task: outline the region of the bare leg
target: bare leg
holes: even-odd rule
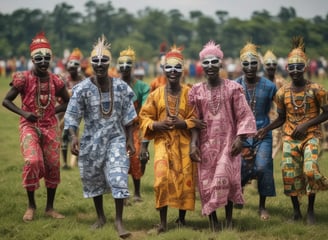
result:
[[[56,219],[61,219],[65,218],[65,216],[61,214],[54,210],[54,201],[56,193],[56,188],[47,188],[47,201],[45,211],[45,215]]]
[[[233,203],[232,201],[228,201],[227,205],[225,206],[226,222],[226,226],[228,229],[232,229],[232,223],[233,207]]]
[[[267,210],[266,209],[266,205],[265,207],[266,201],[266,196],[260,195],[259,200],[259,212],[261,220],[265,220],[263,221],[269,220],[270,216]]]
[[[314,208],[315,198],[315,194],[310,194],[308,197],[308,201],[307,218],[307,224],[311,225],[315,224],[315,219]]]
[[[213,211],[209,216],[210,229],[214,232],[217,232],[219,230],[219,226],[218,219],[216,213],[216,211]]]
[[[23,221],[27,222],[32,221],[34,217],[34,213],[36,209],[35,197],[34,196],[34,191],[27,191],[28,202],[28,206],[26,212],[25,212],[23,217]]]
[[[117,230],[120,237],[122,238],[126,238],[130,236],[131,234],[130,232],[126,231],[123,225],[123,213],[124,203],[124,199],[115,199],[116,216],[115,219],[115,226]]]
[[[175,222],[176,223],[180,226],[185,226],[186,224],[185,220],[186,210],[183,210],[179,209],[179,216]]]
[[[160,226],[158,228],[158,234],[166,231],[167,227],[167,213],[168,207],[166,206],[159,208],[160,216]]]
[[[291,196],[291,200],[293,205],[294,213],[293,220],[296,221],[301,220],[302,218],[302,214],[301,214],[299,201],[297,196]]]
[[[133,178],[134,188],[135,192],[134,190],[134,201],[138,202],[142,201],[140,191],[140,181],[141,183],[140,179],[137,179]]]
[[[98,196],[94,197],[93,198],[94,204],[96,211],[98,220],[91,226],[93,229],[97,229],[103,227],[106,222],[106,218],[104,213],[103,204],[103,195]]]

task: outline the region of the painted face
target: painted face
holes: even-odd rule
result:
[[[301,63],[296,63],[294,64],[288,64],[287,67],[287,71],[290,73],[295,72],[299,72],[303,73],[305,70],[305,66],[306,68],[305,64]]]
[[[50,67],[51,55],[48,53],[45,54],[45,55],[38,53],[33,56],[32,57],[32,61],[34,64],[36,71],[40,72],[44,72],[48,71],[49,65]]]
[[[97,66],[104,65],[109,65],[110,63],[110,57],[104,55],[102,56],[95,56],[91,57],[91,64],[94,65],[99,65]]]
[[[108,70],[110,63],[110,58],[107,56],[94,56],[96,57],[92,57],[91,60],[92,66],[95,73],[98,77],[106,77],[108,74]]]
[[[180,79],[182,75],[183,70],[183,66],[181,64],[171,65],[168,64],[164,65],[163,69],[165,73],[167,79],[170,83],[174,84],[179,83]]]
[[[128,58],[123,58],[121,57],[118,62],[118,65],[121,72],[128,70],[132,71],[131,70],[133,66],[133,62],[132,59]]]
[[[182,73],[183,69],[182,70],[182,66],[181,64],[173,65],[175,66],[166,64],[164,67],[164,71],[167,73],[175,72]]]
[[[202,67],[205,68],[214,67],[219,68],[220,66],[220,59],[217,57],[208,57],[210,58],[205,58],[202,62]]]
[[[67,64],[67,69],[74,68],[79,68],[80,66],[80,62],[76,60],[70,60]]]
[[[51,59],[51,55],[49,54],[44,55],[38,54],[37,54],[33,56],[32,59],[35,64],[46,63],[50,63]]]

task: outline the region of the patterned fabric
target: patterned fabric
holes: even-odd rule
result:
[[[44,99],[47,103],[48,99],[49,88],[50,86],[50,95],[51,97],[49,106],[45,110],[43,115],[37,122],[31,123],[21,116],[19,125],[20,129],[20,134],[21,150],[25,163],[23,173],[23,185],[27,190],[32,191],[36,190],[39,186],[39,180],[44,176],[46,186],[52,188],[56,188],[60,181],[60,164],[59,159],[60,144],[57,126],[57,119],[55,115],[56,93],[64,87],[64,82],[55,75],[49,73],[50,78],[48,83],[42,84],[41,89],[46,88],[45,91],[41,91],[40,99]],[[22,102],[22,110],[36,113],[38,108],[36,103],[37,89],[38,89],[37,78],[32,71],[27,71],[23,72],[18,72],[13,75],[13,79],[11,85],[17,88],[20,93]]]
[[[46,128],[57,124],[57,119],[55,115],[56,97],[56,93],[64,87],[64,81],[57,76],[53,74],[49,73],[50,78],[49,83],[41,83],[41,92],[40,101],[44,102],[48,102],[48,92],[49,94],[48,84],[50,87],[50,93],[51,99],[49,105],[44,112],[43,117],[39,119],[39,121],[35,123],[31,123],[23,117],[20,117],[20,126],[31,125],[31,124],[40,128]],[[18,72],[14,73],[13,78],[11,85],[17,88],[21,95],[22,103],[22,110],[37,113],[38,108],[36,99],[38,86],[38,78],[34,75],[32,71],[26,71],[22,72]]]
[[[141,147],[141,134],[139,125],[139,121],[138,117],[135,121],[133,132],[135,150],[136,150],[135,154],[131,155],[130,158],[130,165],[129,174],[131,174],[134,179],[139,179],[141,178],[143,174],[141,168],[141,163],[139,158]],[[145,102],[148,96],[150,89],[148,85],[142,81],[140,80],[135,80],[132,84],[132,88],[135,94],[135,97],[133,98],[134,104],[137,114],[140,112],[141,107]]]
[[[40,179],[44,177],[46,188],[56,188],[60,181],[60,144],[57,126],[53,127],[43,128],[42,129],[31,125],[25,125],[20,127],[20,147],[25,163],[22,176],[23,180],[22,185],[29,191],[34,191],[40,187]]]
[[[77,129],[83,117],[84,121],[84,131],[81,139],[78,166],[79,164],[80,174],[82,181],[84,198],[93,197],[101,195],[111,190],[114,198],[126,198],[129,196],[128,185],[128,180],[129,160],[126,153],[126,143],[125,126],[130,123],[137,116],[132,101],[134,94],[131,88],[123,81],[117,78],[112,79],[113,83],[113,87],[114,99],[112,115],[109,117],[103,117],[100,108],[100,96],[97,86],[88,78],[73,87],[73,94],[69,102],[65,115],[65,128],[73,127]],[[108,92],[107,94],[102,94],[104,98],[102,104],[109,106],[111,100]]]
[[[327,106],[327,92],[319,84],[308,82],[304,90],[297,93],[291,92],[291,82],[279,89],[275,97],[278,112],[287,116],[284,125],[282,126],[283,132],[283,158],[281,163],[284,185],[284,193],[289,196],[298,196],[298,195],[314,193],[319,190],[326,190],[328,186],[327,178],[321,175],[318,165],[319,139],[321,136],[321,129],[320,125],[314,125],[308,128],[307,135],[304,140],[301,141],[292,139],[291,135],[296,127],[301,124],[309,121],[317,117],[320,113],[320,107]]]
[[[275,97],[275,101],[277,105],[277,112],[286,114],[286,121],[283,127],[283,135],[290,136],[294,130],[298,125],[308,121],[314,118],[319,115],[320,111],[320,107],[324,106],[328,104],[327,97],[327,93],[323,87],[316,83],[308,82],[304,90],[297,93],[295,92],[292,94],[291,89],[291,83],[288,83],[278,90],[277,94]],[[321,138],[321,129],[320,125],[315,125],[308,128],[308,133],[307,138]],[[302,105],[304,99],[306,99],[305,105],[301,107],[297,107]],[[292,102],[292,96],[293,96],[297,106]]]
[[[178,118],[185,120],[188,129],[174,129],[166,131],[153,131],[152,126],[155,121],[162,121],[167,118],[166,108],[164,96],[165,87],[160,87],[150,94],[145,104],[142,108],[139,115],[140,116],[142,133],[145,138],[150,140],[154,139],[154,147],[155,151],[154,158],[154,164],[155,180],[154,187],[156,199],[156,208],[167,206],[179,209],[188,210],[194,210],[195,204],[195,181],[194,177],[196,170],[196,165],[192,163],[189,155],[191,134],[189,129],[195,126],[193,120],[195,116],[194,108],[188,105],[188,95],[189,87],[183,85],[181,91],[179,110]]]
[[[307,138],[303,141],[295,140],[288,136],[285,136],[283,146],[283,155],[281,165],[283,179],[284,185],[284,193],[288,196],[296,196],[305,194],[310,194],[315,193],[319,190],[327,190],[327,178],[322,175],[319,170],[318,160],[319,150],[319,138]]]
[[[242,170],[241,168],[242,176],[241,175],[243,186],[250,180],[256,178],[258,182],[258,190],[260,195],[265,196],[276,196],[273,172],[272,145],[272,132],[270,131],[264,139],[259,143],[253,139],[249,139],[244,144],[246,147],[257,148],[257,152],[255,158],[254,166],[252,170],[245,169],[247,165],[247,160],[242,158]],[[255,89],[255,106],[253,110],[256,120],[257,130],[266,126],[270,123],[269,113],[272,105],[274,96],[277,90],[275,84],[269,80],[263,77],[261,77],[257,83]],[[240,84],[241,84],[246,94],[247,101],[251,106],[252,99],[251,95],[248,90],[243,76],[235,80]]]
[[[220,207],[226,206],[228,200],[240,204],[244,203],[241,186],[241,174],[240,176],[241,162],[240,155],[232,157],[230,153],[232,144],[237,135],[250,134],[254,134],[256,131],[255,119],[250,109],[247,104],[242,88],[234,82],[227,79],[222,82],[220,87],[209,89],[206,83],[198,83],[193,86],[189,94],[189,100],[191,105],[195,106],[198,113],[198,117],[207,123],[207,128],[200,131],[200,137],[199,141],[202,161],[198,165],[198,178],[199,190],[202,203],[202,215],[208,215]],[[214,106],[211,100],[212,96],[216,96],[219,98]],[[213,109],[216,114],[213,114]]]

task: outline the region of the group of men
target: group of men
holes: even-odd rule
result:
[[[78,164],[85,198],[93,198],[98,220],[91,227],[95,229],[102,227],[107,222],[103,207],[103,194],[111,192],[115,202],[116,211],[115,226],[121,239],[132,235],[123,225],[124,200],[129,198],[128,173],[132,175],[134,187],[134,202],[142,201],[140,193],[140,181],[149,158],[148,145],[150,140],[154,141],[154,186],[156,205],[161,218],[156,232],[161,233],[167,230],[167,207],[179,209],[176,224],[186,226],[186,211],[195,209],[196,184],[199,190],[203,215],[208,216],[212,231],[218,231],[219,223],[216,213],[217,208],[225,207],[227,228],[232,228],[233,207],[244,205],[243,187],[254,178],[258,181],[259,215],[261,220],[268,220],[270,216],[266,206],[266,198],[276,195],[273,173],[272,140],[272,130],[282,126],[283,154],[281,165],[285,194],[291,197],[294,211],[293,220],[302,219],[298,197],[307,193],[309,201],[306,220],[310,225],[315,223],[314,206],[315,192],[328,189],[328,180],[320,173],[318,165],[318,150],[320,135],[320,124],[328,119],[327,92],[318,84],[304,79],[307,63],[303,39],[299,37],[293,40],[294,46],[288,56],[287,70],[292,81],[278,88],[273,74],[277,63],[273,53],[269,52],[263,60],[269,79],[257,75],[260,60],[256,45],[248,42],[240,52],[240,60],[244,74],[234,81],[220,77],[224,54],[220,46],[210,40],[198,54],[207,80],[193,85],[182,84],[184,61],[182,49],[174,46],[165,55],[162,66],[166,81],[152,91],[146,83],[133,77],[132,72],[135,61],[135,51],[130,47],[120,52],[118,60],[119,77],[110,77],[108,71],[112,60],[110,45],[104,36],[100,37],[93,47],[89,58],[94,73],[89,77],[84,78],[72,71],[70,75],[74,84],[68,88],[62,79],[48,70],[52,55],[50,44],[43,33],[38,33],[31,43],[30,50],[34,68],[30,71],[18,72],[13,75],[10,89],[3,101],[3,105],[20,116],[20,135],[21,151],[24,158],[23,182],[28,198],[28,207],[23,217],[23,221],[32,221],[36,210],[34,195],[41,178],[45,180],[47,191],[46,215],[58,219],[64,218],[53,206],[56,190],[60,180],[60,141],[56,114],[65,111],[63,129],[66,142],[70,141],[72,154],[78,156]],[[270,121],[269,114],[274,101],[278,114],[276,119]],[[15,105],[14,100],[20,93],[22,100],[22,108]],[[78,60],[72,56],[68,63],[73,67],[78,67]],[[82,136],[78,138],[78,129],[83,118],[84,130]]]

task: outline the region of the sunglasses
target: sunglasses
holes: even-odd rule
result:
[[[220,59],[216,58],[212,58],[210,59],[206,59],[202,61],[202,67],[205,68],[210,67],[208,66],[219,67],[220,65]]]
[[[287,71],[290,72],[295,72],[293,71],[299,72],[303,72],[305,69],[305,64],[288,64],[287,67]]]
[[[165,65],[164,67],[164,71],[168,73],[173,71],[181,73],[182,71],[183,70],[181,65],[172,66],[170,65]]]
[[[91,64],[97,65],[108,64],[110,63],[110,58],[106,56],[98,56],[96,57],[92,57],[91,60]]]
[[[43,62],[45,63],[49,63],[51,59],[51,56],[44,56],[40,55],[36,55],[34,56],[33,57],[34,63],[38,64]]]
[[[276,67],[277,65],[277,63],[266,63],[265,66],[268,67]]]
[[[249,67],[249,66],[253,67],[257,66],[258,62],[257,61],[253,61],[249,62],[248,61],[244,61],[243,63],[242,61],[242,66],[245,67]]]

